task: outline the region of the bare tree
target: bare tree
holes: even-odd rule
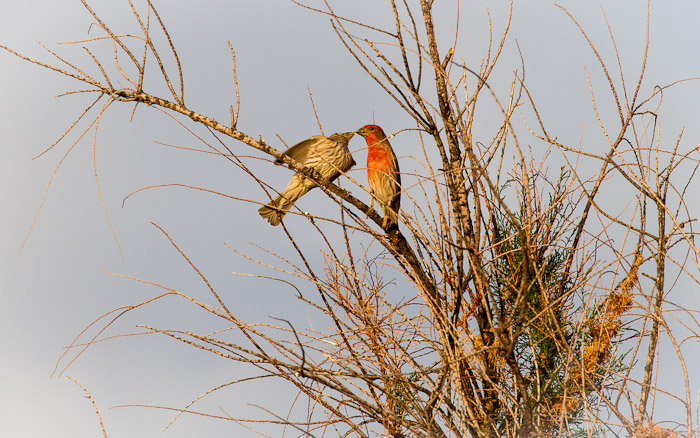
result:
[[[290,284],[309,282],[318,293],[298,296],[311,311],[331,322],[327,330],[294,326],[283,319],[276,325],[243,320],[164,230],[160,229],[209,287],[214,303],[202,302],[166,286],[147,303],[173,294],[203,309],[245,338],[237,344],[221,334],[202,334],[151,327],[146,328],[227,359],[257,367],[260,378],[271,376],[292,383],[309,403],[304,418],[288,418],[270,412],[269,423],[281,423],[305,436],[525,437],[618,434],[630,436],[673,436],[676,432],[658,425],[650,405],[668,399],[687,415],[676,431],[688,437],[698,433],[692,417],[688,369],[682,344],[697,341],[698,327],[695,310],[682,308],[666,299],[679,278],[697,284],[698,250],[694,243],[693,210],[685,201],[698,165],[697,149],[685,147],[681,132],[670,141],[659,130],[663,92],[675,83],[646,90],[643,84],[649,40],[648,20],[644,60],[634,82],[623,76],[620,58],[605,60],[574,16],[564,11],[589,45],[608,86],[609,98],[596,98],[591,87],[591,101],[609,152],[601,156],[561,142],[541,114],[520,66],[507,84],[490,80],[509,36],[510,15],[476,68],[458,57],[457,38],[446,48],[438,44],[440,29],[430,0],[388,1],[394,20],[380,28],[337,14],[329,1],[321,10],[297,3],[327,17],[352,58],[415,122],[410,131],[422,147],[421,174],[405,175],[399,228],[382,230],[382,216],[355,196],[365,187],[359,180],[346,190],[238,127],[239,98],[226,125],[187,107],[178,52],[152,2],[142,14],[129,2],[142,33],[123,35],[81,0],[103,35],[79,42],[111,41],[113,55],[86,50],[94,64],[83,68],[58,56],[56,65],[34,60],[3,46],[4,51],[77,80],[94,99],[70,128],[95,111],[92,128],[113,103],[156,106],[208,127],[221,142],[211,148],[247,174],[273,197],[278,193],[250,170],[241,151],[225,142],[227,136],[278,160],[314,182],[340,206],[340,216],[305,214],[324,244],[324,266],[315,265],[297,243],[294,231],[282,226],[297,254],[279,254],[278,280]],[[655,373],[663,362],[657,351],[663,341],[674,347],[685,380],[685,394],[672,394],[656,384]],[[485,100],[495,104],[501,123],[487,138],[473,131]],[[538,158],[520,143],[524,138],[549,146],[549,153]],[[613,189],[627,196],[624,205],[601,202],[601,192]],[[550,154],[558,154],[567,165],[554,175],[545,171]],[[168,96],[151,95],[145,84],[157,81],[167,86]],[[405,287],[404,299],[387,293],[386,285],[394,280]],[[598,173],[585,174],[580,163],[598,163]],[[602,109],[613,109],[618,119],[605,121]],[[154,43],[155,33],[168,43],[161,48]]]

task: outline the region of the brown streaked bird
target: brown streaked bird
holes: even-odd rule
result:
[[[314,169],[327,179],[332,181],[356,164],[348,148],[348,143],[354,132],[336,133],[329,136],[314,136],[299,143],[288,149],[284,154],[309,168]],[[316,183],[297,172],[280,195],[258,210],[260,216],[268,220],[271,225],[275,226],[279,225],[283,217],[295,202],[299,198],[317,185]],[[278,159],[275,163],[281,163]]]
[[[398,214],[400,207],[401,182],[397,158],[382,128],[376,125],[367,125],[355,132],[364,137],[368,146],[367,167],[369,188],[372,199],[376,199],[380,205],[384,213],[382,228],[386,229],[389,223],[398,226]]]

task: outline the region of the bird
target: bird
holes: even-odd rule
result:
[[[335,180],[338,176],[347,171],[356,164],[348,148],[348,144],[355,132],[348,132],[344,133],[334,133],[328,137],[322,136],[314,136],[302,141],[286,150],[283,154],[316,171],[325,178],[331,181]],[[297,172],[292,178],[285,189],[275,198],[258,210],[259,214],[273,226],[279,225],[282,219],[291,207],[299,198],[318,184]],[[278,159],[275,163],[280,164],[282,160]]]
[[[368,182],[371,196],[370,207],[375,198],[380,205],[385,215],[382,224],[382,228],[387,229],[387,225],[394,227],[398,227],[398,214],[400,207],[400,200],[401,182],[397,158],[383,130],[379,126],[369,124],[354,132],[365,138],[368,147],[367,166]]]

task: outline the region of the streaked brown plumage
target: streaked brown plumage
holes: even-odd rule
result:
[[[398,226],[398,214],[400,207],[401,182],[397,158],[384,132],[378,125],[367,125],[355,132],[365,138],[368,146],[367,166],[368,178],[368,183],[372,199],[376,199],[380,205],[385,215],[382,226],[386,228],[388,223]]]
[[[295,145],[288,149],[284,154],[310,168],[314,169],[327,179],[332,181],[356,164],[352,157],[348,148],[348,142],[355,133],[334,133],[330,137],[314,136]],[[278,225],[285,214],[297,199],[316,186],[314,182],[297,172],[292,178],[285,189],[274,199],[257,211],[274,226]]]

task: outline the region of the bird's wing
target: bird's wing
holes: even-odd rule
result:
[[[399,167],[398,163],[398,159],[394,153],[392,153],[392,163],[393,169],[395,172],[396,177],[396,181],[399,186],[401,185],[401,179]]]
[[[309,151],[319,142],[323,140],[327,140],[327,138],[322,136],[313,136],[313,137],[306,139],[291,147],[286,151],[285,150],[284,154],[297,161],[301,163],[305,163],[308,159]],[[275,162],[279,163],[282,161],[278,160]]]
[[[397,156],[393,152],[392,148],[392,159],[393,163],[392,163],[395,172],[396,194],[392,200],[391,205],[394,210],[398,214],[400,207],[400,200],[402,187],[401,184],[401,179],[398,162]]]

